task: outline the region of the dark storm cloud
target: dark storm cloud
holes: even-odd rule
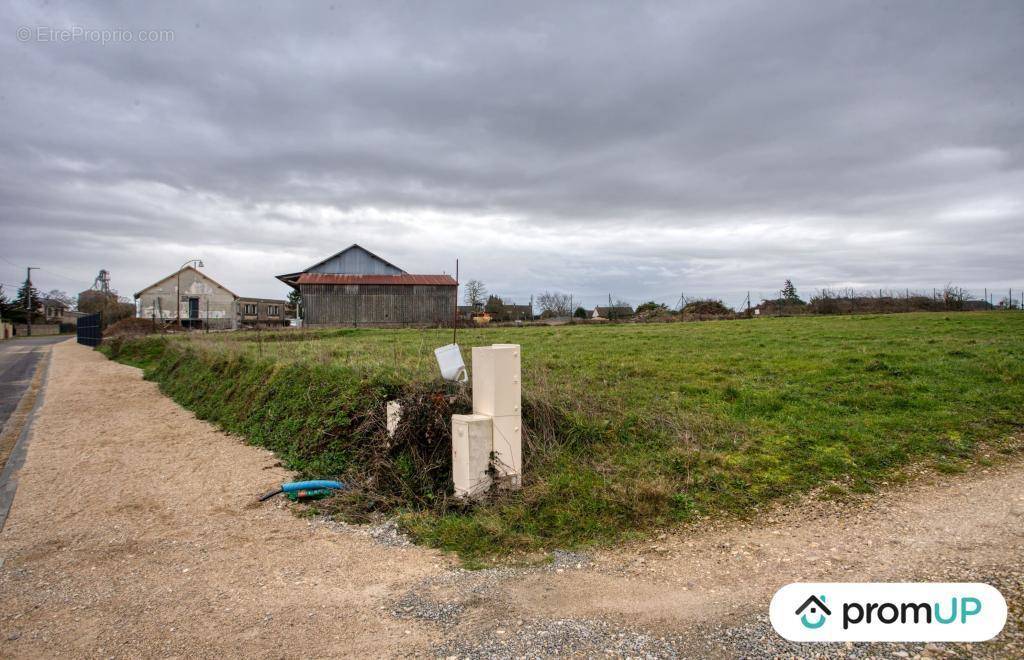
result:
[[[521,300],[544,288],[571,290],[592,305],[604,297],[677,299],[680,291],[736,297],[747,289],[768,294],[788,275],[803,286],[1002,286],[1021,277],[1016,234],[1024,224],[1024,85],[1024,6],[1016,2],[780,3],[509,3],[328,3],[301,5],[241,3],[232,8],[189,5],[15,3],[4,10],[0,39],[0,256],[88,280],[100,266],[111,269],[124,292],[141,287],[193,256],[203,256],[212,274],[237,290],[268,295],[281,293],[271,275],[300,268],[356,240],[412,271],[451,270],[455,255],[463,257],[464,271]],[[173,41],[162,43],[20,42],[20,27],[173,30]],[[16,268],[0,261],[0,282],[21,277]],[[74,289],[70,280],[53,279],[51,286]]]

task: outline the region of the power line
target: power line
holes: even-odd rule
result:
[[[40,268],[38,269],[50,275],[56,276],[79,285],[83,285],[87,288],[91,286],[91,284],[82,284],[88,280],[86,280],[65,275],[47,268]],[[22,267],[0,254],[0,260],[20,269]]]
[[[58,273],[47,268],[40,268],[40,270],[51,275],[55,275],[64,279],[76,283],[74,284],[82,285],[85,280],[69,277],[60,273]],[[91,284],[83,284],[87,287],[91,286]]]

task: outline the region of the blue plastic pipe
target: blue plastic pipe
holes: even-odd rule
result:
[[[326,489],[340,490],[344,488],[343,484],[337,481],[323,480],[310,480],[312,481],[293,482],[282,484],[281,491],[285,493],[294,492],[299,490]]]
[[[310,480],[312,481],[295,482],[285,483],[279,488],[262,495],[259,499],[260,503],[272,497],[281,493],[289,493],[304,490],[326,489],[341,490],[345,487],[341,482],[326,480]]]

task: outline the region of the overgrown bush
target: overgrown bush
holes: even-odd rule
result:
[[[700,299],[688,301],[681,311],[685,314],[712,315],[729,315],[733,313],[733,310],[726,306],[721,300],[713,299]]]

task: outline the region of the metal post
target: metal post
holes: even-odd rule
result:
[[[26,267],[26,314],[27,336],[32,336],[32,293],[31,270],[38,269],[40,267]]]
[[[458,295],[459,273],[459,261],[457,257],[456,262],[455,278],[456,282],[455,293],[455,299],[453,303],[453,344],[457,344],[458,306]]]

